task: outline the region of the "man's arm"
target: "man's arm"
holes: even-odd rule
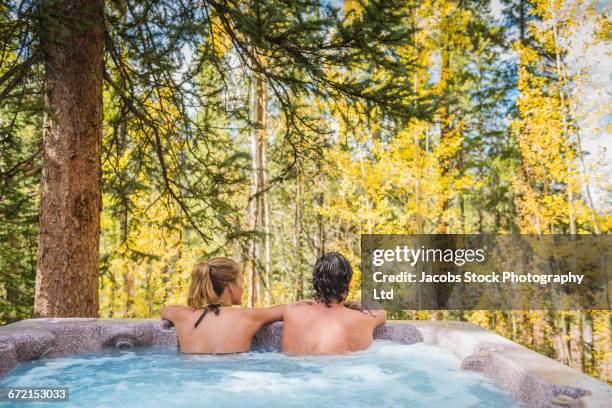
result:
[[[367,318],[369,322],[373,324],[374,327],[385,323],[387,315],[386,310],[378,303],[374,302],[370,302],[350,301],[345,304],[345,306],[351,309],[361,311],[369,316],[365,317]]]
[[[380,310],[376,310],[372,311],[372,313],[374,320],[374,327],[384,324],[386,322],[387,314],[386,310],[382,309]]]
[[[362,307],[363,306],[368,309],[372,316],[374,321],[374,327],[378,326],[385,323],[387,317],[387,313],[383,306],[380,303],[372,301],[368,301],[363,303]]]

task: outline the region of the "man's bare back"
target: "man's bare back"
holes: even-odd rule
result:
[[[385,322],[387,313],[383,310],[364,311],[346,307],[341,303],[333,303],[328,306],[322,303],[315,303],[311,305],[304,303],[299,303],[287,307],[283,317],[284,323],[282,343],[282,351],[298,354],[333,354],[353,352],[367,348],[373,342],[373,332],[375,327]]]

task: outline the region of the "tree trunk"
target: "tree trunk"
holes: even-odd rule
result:
[[[461,192],[459,196],[459,207],[460,211],[459,214],[459,226],[461,233],[462,234],[466,234],[467,229],[466,226],[465,204],[465,198],[463,193]]]
[[[296,187],[294,215],[292,244],[294,257],[293,258],[293,264],[294,274],[296,281],[296,300],[304,299],[304,270],[302,266],[301,245],[301,239],[299,225],[301,217],[301,190],[300,177],[299,173],[296,177]]]
[[[59,316],[98,316],[98,307],[100,210],[102,205],[100,188],[101,166],[103,47],[103,3],[97,0],[72,0],[47,3],[46,16],[60,16],[64,23],[56,20],[46,22],[43,43],[45,55],[45,103],[48,109],[44,116],[40,224],[36,286],[35,315],[44,317]]]
[[[441,50],[440,79],[437,88],[438,93],[442,100],[439,107],[440,137],[440,146],[448,145],[452,136],[452,120],[450,112],[449,101],[447,94],[449,82],[451,78],[450,67],[450,51],[449,36],[445,32],[450,21],[445,21],[442,29],[443,33],[442,38],[445,43]],[[439,220],[436,227],[438,233],[451,233],[451,224],[449,211],[450,191],[450,186],[440,194],[439,215]],[[452,157],[447,152],[440,159],[440,177],[442,182],[446,181],[450,178],[449,174],[452,168]],[[447,15],[444,19],[448,19]]]
[[[420,143],[417,129],[415,124],[412,125],[412,133],[415,151],[415,157],[414,161],[415,169],[414,173],[415,175],[415,217],[416,227],[415,229],[417,234],[422,234],[423,230],[422,223],[423,215],[421,211],[421,171],[420,148]],[[413,40],[415,44],[417,44],[418,20],[418,7],[414,9],[414,15],[412,27],[413,31]],[[413,80],[413,91],[414,95],[418,95],[418,86],[419,82],[418,71],[415,69]]]
[[[126,318],[132,317],[132,307],[134,303],[133,294],[134,281],[132,277],[133,270],[127,260],[124,259],[122,267],[123,289],[124,294],[123,317]]]
[[[583,358],[584,362],[583,363],[584,371],[587,373],[592,373],[595,363],[593,353],[593,327],[592,312],[587,310],[588,311],[584,311],[584,318],[583,351],[584,349]]]
[[[570,126],[568,118],[568,110],[571,110],[571,103],[565,103],[569,102],[570,96],[569,92],[565,96],[564,81],[564,74],[559,50],[557,24],[557,19],[553,0],[550,1],[550,9],[553,19],[553,24],[552,26],[555,50],[555,58],[557,78],[560,83],[560,94],[561,112],[563,128],[563,136],[569,150],[574,150],[570,138]],[[567,165],[568,167],[566,184],[568,203],[568,217],[570,234],[576,234],[576,223],[574,211],[574,188],[575,180],[571,170],[573,166],[570,160]]]
[[[317,253],[317,259],[325,254],[325,228],[323,216],[321,213],[324,203],[324,194],[322,190],[318,196],[318,209],[319,211],[317,215],[317,245],[316,249]]]
[[[267,134],[266,129],[267,103],[267,88],[265,80],[258,75],[255,82],[256,110],[256,114],[255,118],[259,127],[257,131],[257,159],[258,165],[257,169],[258,175],[258,199],[259,203],[258,208],[260,212],[258,219],[261,221],[260,227],[263,232],[263,242],[260,246],[259,260],[263,260],[263,272],[262,276],[265,288],[265,305],[268,306],[272,304],[271,291],[271,252],[270,229],[270,214],[267,179]]]
[[[252,195],[250,214],[250,224],[255,234],[251,240],[249,280],[248,301],[251,307],[262,300],[261,292],[263,279],[265,288],[265,304],[271,304],[270,284],[271,252],[269,237],[270,228],[268,200],[266,180],[266,147],[267,141],[265,128],[266,124],[266,104],[267,96],[265,80],[254,73],[251,85],[251,120],[258,126],[251,132],[252,174]],[[263,233],[263,238],[259,235]]]
[[[525,43],[526,33],[526,11],[525,0],[520,0],[519,3],[519,38],[521,43]]]
[[[256,170],[257,166],[257,140],[256,131],[251,132],[251,153],[252,157],[251,172],[251,198],[249,202],[248,217],[248,222],[249,228],[253,233],[257,230],[258,220],[258,211],[257,207],[259,202],[257,197],[258,185],[257,179],[258,175]],[[256,300],[257,265],[256,257],[257,255],[257,236],[254,235],[249,239],[247,269],[247,307],[254,307]]]

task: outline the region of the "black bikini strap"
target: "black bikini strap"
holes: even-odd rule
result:
[[[213,310],[216,316],[217,315],[220,313],[220,304],[211,304],[209,305],[208,306],[209,310]]]
[[[208,309],[206,307],[203,312],[200,316],[195,323],[194,327],[197,328],[200,323],[206,314],[208,313]]]
[[[220,305],[218,304],[209,304],[211,305],[207,305],[204,309],[203,312],[195,323],[194,327],[197,328],[200,323],[207,313],[211,310],[213,310],[216,315],[218,315],[220,311]]]

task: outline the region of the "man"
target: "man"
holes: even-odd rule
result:
[[[346,306],[344,302],[347,296],[352,275],[352,269],[347,259],[337,252],[331,252],[317,259],[313,269],[313,276],[312,280],[314,300],[313,304],[301,303],[288,306],[283,316],[284,324],[282,343],[283,351],[298,354],[321,354],[346,353],[365,349],[372,343],[374,328],[385,322],[387,313],[383,310],[371,311],[363,310],[359,304],[354,302]]]

